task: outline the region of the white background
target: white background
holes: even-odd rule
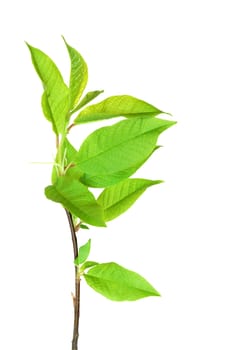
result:
[[[182,350],[233,349],[233,303],[232,178],[232,128],[233,62],[232,37],[233,29],[231,1],[181,1],[94,0],[38,1],[17,0],[0,3],[1,49],[0,60],[1,110],[0,158],[1,162],[0,263],[0,348],[5,350],[20,349],[29,350],[70,349],[72,326],[72,302],[70,294],[73,288],[72,247],[65,215],[60,207],[44,199],[43,188],[50,183],[50,166],[30,164],[31,161],[51,161],[54,154],[54,140],[49,125],[43,117],[40,107],[41,84],[33,69],[24,40],[48,53],[57,63],[67,81],[69,72],[69,60],[60,35],[64,35],[69,43],[81,52],[89,66],[89,90],[105,89],[105,97],[115,94],[130,94],[150,102],[162,110],[170,112],[179,123],[161,135],[160,142],[163,146],[137,175],[149,178],[165,180],[165,184],[149,189],[129,212],[109,224],[107,229],[91,229],[90,233],[82,233],[81,240],[85,241],[90,236],[93,241],[92,259],[105,262],[113,260],[142,274],[161,292],[163,298],[149,298],[133,303],[113,303],[94,293],[82,283],[80,341],[80,350],[152,349],[163,350],[177,349]],[[79,142],[85,131],[73,131],[72,139]]]

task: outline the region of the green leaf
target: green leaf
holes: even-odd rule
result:
[[[60,72],[54,62],[44,53],[42,51],[27,44],[28,47],[31,53],[32,61],[37,72],[43,84],[44,89],[46,92],[47,98],[47,102],[44,95],[43,100],[44,105],[43,110],[46,114],[48,119],[51,121],[51,115],[53,116],[53,120],[54,128],[58,133],[64,133],[65,128],[67,121],[67,117],[69,110],[69,106],[70,102],[69,97],[69,89],[65,84],[62,77]],[[45,109],[45,104],[48,104],[50,108],[51,114],[48,111],[47,106]]]
[[[80,268],[80,272],[84,272],[83,271],[92,267],[96,265],[98,265],[98,263],[93,261],[86,261]]]
[[[45,188],[45,194],[47,198],[55,202],[62,204],[64,208],[68,210],[82,221],[92,225],[97,226],[105,227],[106,225],[103,218],[103,209],[97,202],[93,195],[88,189],[85,185],[81,184],[78,180],[67,176],[58,177],[58,178],[54,185]]]
[[[130,173],[130,175],[133,174],[150,158],[154,152],[160,148],[162,147],[158,145],[156,145],[148,155],[148,156],[141,161],[136,164],[133,165],[133,166],[126,170]],[[81,174],[80,177],[82,176]]]
[[[80,228],[83,229],[87,229],[88,231],[89,227],[87,225],[81,224],[80,224]]]
[[[130,208],[134,203],[148,187],[161,183],[163,181],[157,180],[155,181],[143,179],[127,179],[105,189],[100,195],[96,201],[103,207],[104,211],[104,218],[106,222],[112,220],[120,215]]]
[[[127,169],[124,169],[124,172],[117,174],[110,174],[112,175],[107,177],[104,175],[92,176],[82,173],[77,165],[76,167],[72,168],[68,171],[68,175],[70,173],[75,177],[85,184],[86,184],[86,179],[88,179],[87,182],[91,187],[107,187],[119,182],[135,173],[152,155],[155,151],[161,147],[161,146],[156,145],[152,150],[148,155],[148,156]],[[102,186],[99,185],[102,184]]]
[[[41,104],[44,115],[48,121],[52,122],[53,124],[53,118],[49,103],[48,104],[48,99],[46,91],[44,91],[41,98]]]
[[[110,97],[97,104],[92,105],[88,107],[81,111],[74,121],[75,125],[76,124],[84,123],[94,121],[108,119],[121,116],[129,118],[134,117],[153,117],[164,112],[160,111],[160,110],[148,103],[131,96],[127,95],[119,95]]]
[[[94,91],[88,92],[80,102],[76,108],[72,111],[73,113],[80,109],[84,106],[90,102],[102,93],[105,91],[103,90],[96,90],[98,91]]]
[[[89,239],[87,243],[79,248],[79,251],[78,256],[75,260],[75,262],[74,260],[75,265],[79,265],[85,262],[87,259],[90,253],[91,245],[91,240]]]
[[[46,119],[52,123],[53,130],[57,136],[59,134],[57,129],[55,121],[53,117],[51,109],[49,104],[47,94],[45,90],[42,95],[41,102],[42,109],[45,117],[46,117]]]
[[[88,68],[85,61],[84,60],[80,53],[78,52],[65,41],[64,36],[63,38],[66,46],[70,57],[71,62],[70,83],[69,85],[70,89],[70,106],[72,111],[76,106],[86,86],[88,78]]]
[[[104,127],[97,130],[87,137],[81,146],[78,155],[78,165],[79,171],[85,173],[79,180],[88,186],[97,187],[104,187],[112,185],[132,175],[154,151],[159,134],[174,124],[176,122],[154,118],[138,118],[134,119],[129,119],[121,121],[111,126]]]
[[[97,292],[101,294],[107,298],[114,301],[132,301],[140,299],[145,297],[152,296],[158,296],[160,295],[149,282],[146,281],[142,276],[115,263],[111,262],[112,263],[107,263],[99,264],[88,271],[84,276],[87,284]]]

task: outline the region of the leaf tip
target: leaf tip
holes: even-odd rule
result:
[[[62,34],[61,37],[63,40],[66,46],[68,45],[66,40],[64,36]]]
[[[157,179],[156,184],[161,184],[165,182],[164,180],[158,180]]]
[[[170,113],[168,112],[164,112],[162,113],[170,116],[172,117],[174,116]]]
[[[32,49],[32,46],[26,41],[24,41],[25,44],[31,52]]]

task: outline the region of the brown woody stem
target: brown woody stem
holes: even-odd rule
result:
[[[75,295],[73,295],[74,315],[73,335],[72,344],[72,350],[78,350],[79,325],[80,311],[80,278],[78,268],[79,267],[75,266]],[[69,223],[71,234],[73,246],[74,258],[75,260],[78,256],[78,245],[76,233],[77,229],[75,228],[71,213],[67,210],[65,209]]]

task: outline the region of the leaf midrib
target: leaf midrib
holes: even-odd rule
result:
[[[134,100],[133,96],[127,95],[119,95],[115,96],[112,96],[97,104],[96,105],[90,106],[86,109],[88,113],[88,109],[91,110],[96,108],[101,107],[99,111],[97,111],[97,114],[102,113],[100,114],[104,114],[108,113],[115,116],[123,116],[137,114],[151,114],[158,113],[156,114],[162,113],[162,112],[151,104],[145,102],[145,101],[138,99]],[[132,106],[131,104],[131,109],[133,109],[139,104],[137,103],[142,103],[144,104],[143,109],[147,107],[147,108],[150,107],[150,111],[140,112],[133,112],[123,113],[119,115],[118,113],[116,114],[112,113],[112,111],[108,112],[103,111],[106,107],[106,103],[108,108],[108,103],[112,97],[114,100],[119,99],[118,102],[118,108],[122,103],[124,104],[125,103],[125,99],[129,98],[133,98],[133,102],[131,99]],[[110,105],[110,110],[111,108],[111,103]],[[85,110],[84,113],[85,115]]]
[[[90,161],[92,159],[100,156],[105,153],[109,152],[115,148],[117,148],[122,145],[131,141],[133,141],[133,140],[146,134],[154,132],[154,129],[151,130],[146,132],[145,132],[135,136],[132,138],[126,141],[127,140],[120,142],[122,143],[118,143],[118,144],[111,147],[106,150],[103,151],[98,153],[95,155],[94,155],[83,161],[81,161],[77,164],[79,165],[80,164],[85,164],[85,163]]]
[[[122,117],[126,117],[134,115],[151,115],[151,117],[155,116],[156,115],[161,114],[161,112],[157,114],[154,113],[158,113],[156,111],[152,112],[143,112],[119,113],[121,114],[117,113],[118,114],[111,112],[105,112],[97,111],[99,112],[90,111],[92,112],[87,111],[90,113],[85,114],[87,107],[86,109],[82,110],[77,118],[80,116],[80,118],[83,117],[89,117],[95,115],[105,116]]]
[[[123,284],[121,281],[117,281],[105,278],[103,278],[91,275],[92,274],[86,273],[88,274],[84,274],[84,276],[92,277],[93,278],[97,278],[95,279],[106,281],[106,283],[110,282],[113,283],[117,283],[119,285],[127,286],[127,288],[136,290],[144,292],[146,292],[150,293],[150,291],[148,291],[145,289],[137,288],[139,287],[130,286],[126,283]],[[153,294],[157,295],[158,294],[154,292]],[[152,286],[151,287],[154,289]],[[151,292],[152,294],[152,291]]]

